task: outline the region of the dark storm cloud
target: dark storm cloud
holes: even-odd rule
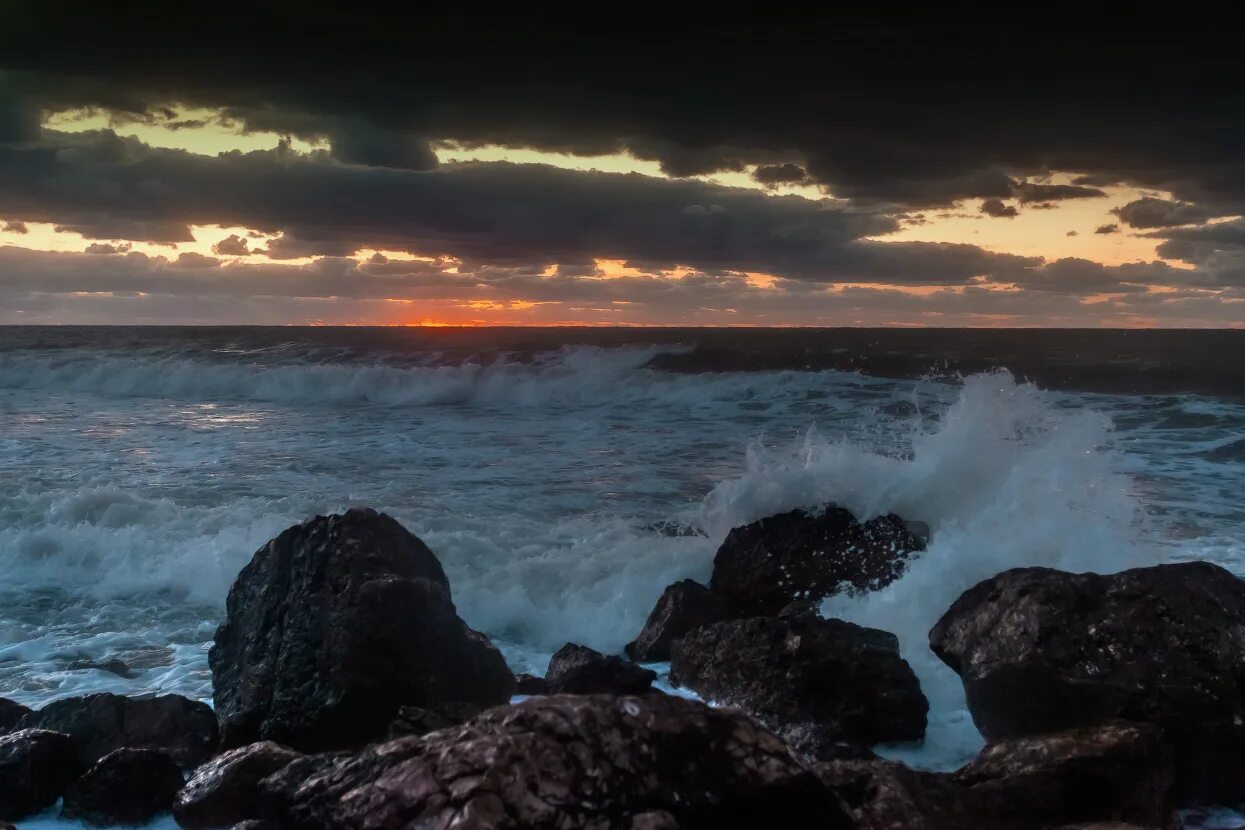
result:
[[[790,163],[775,165],[765,165],[757,167],[753,172],[753,178],[758,182],[767,186],[772,186],[784,184],[804,184],[810,181],[807,171],[801,166]]]
[[[1094,232],[1095,234],[1106,235],[1118,233],[1120,230],[1118,224],[1111,223],[1098,226]]]
[[[218,255],[223,256],[246,256],[249,252],[247,239],[235,234],[229,236],[213,245],[213,252]]]
[[[1106,195],[1104,191],[1097,188],[1074,185],[1031,183],[1025,182],[1016,185],[1014,189],[1015,195],[1023,205],[1035,202],[1049,202],[1075,199],[1101,197]]]
[[[504,163],[474,163],[422,172],[344,165],[322,153],[303,156],[284,149],[210,157],[154,148],[104,132],[88,134],[51,134],[38,146],[0,148],[0,213],[79,230],[93,238],[178,242],[190,237],[187,225],[209,223],[253,228],[280,235],[268,244],[267,254],[276,260],[318,255],[346,256],[362,248],[396,249],[499,265],[580,261],[598,257],[674,266],[761,272],[816,281],[881,281],[928,284],[964,283],[979,275],[1029,266],[1034,259],[987,252],[975,246],[879,242],[868,239],[898,231],[900,222],[888,214],[836,204],[688,181]]]
[[[979,212],[995,218],[1014,218],[1019,215],[1017,208],[1013,206],[1005,204],[1000,198],[984,200],[979,207]]]
[[[606,30],[586,16],[535,14],[525,8],[479,15],[422,7],[404,10],[365,3],[276,3],[217,8],[208,16],[192,7],[72,3],[32,5],[0,26],[0,65],[22,71],[20,94],[46,107],[93,105],[142,114],[180,103],[225,108],[245,125],[326,139],[342,162],[423,169],[431,164],[426,142],[448,140],[591,154],[627,149],[677,175],[798,164],[837,196],[913,207],[1011,196],[1015,181],[1059,169],[1084,174],[1074,185],[1022,184],[1025,202],[1084,197],[1105,184],[1122,182],[1174,191],[1183,200],[1222,206],[1245,204],[1245,181],[1238,137],[1245,131],[1242,53],[1230,27],[1198,28],[1196,41],[1178,20],[1103,23],[1086,20],[1039,38],[1015,38],[1001,14],[934,8],[901,16],[842,10],[706,19],[665,8],[658,24],[646,15],[617,16]],[[1009,72],[980,72],[980,66],[1007,65]]]
[[[27,234],[29,231],[25,223],[20,221],[5,221],[1,227],[0,225],[0,230],[7,232],[22,234]]]
[[[1205,207],[1189,203],[1147,197],[1130,202],[1112,211],[1124,223],[1131,227],[1143,229],[1154,228],[1161,228],[1201,223],[1218,215]]]

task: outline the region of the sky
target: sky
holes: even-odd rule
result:
[[[1228,25],[1168,18],[1015,24],[938,9],[930,16],[784,13],[730,16],[725,8],[583,16],[531,7],[492,14],[309,1],[238,6],[0,2],[0,324],[660,325],[1245,327],[1245,64]]]

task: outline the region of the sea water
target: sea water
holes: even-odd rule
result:
[[[661,361],[695,354],[695,338],[670,333],[533,333],[522,336],[291,330],[6,329],[0,337],[0,694],[33,706],[92,691],[176,693],[211,701],[208,649],[234,575],[266,540],[307,517],[365,504],[392,514],[429,544],[446,568],[461,617],[499,644],[515,671],[543,672],[550,654],[569,640],[614,653],[636,635],[664,586],[682,578],[708,580],[714,552],[730,528],[778,511],[836,501],[863,518],[889,511],[930,524],[932,544],[899,581],[872,595],[827,600],[822,612],[896,633],[932,704],[925,744],[883,748],[885,754],[928,769],[954,769],[981,747],[956,676],[928,651],[927,631],[962,591],[1005,568],[1028,565],[1107,572],[1165,561],[1205,559],[1245,574],[1245,401],[1222,389],[1213,394],[1044,389],[1016,378],[1003,366],[977,373],[882,377],[833,369],[806,369],[800,357],[762,370],[673,370]],[[123,660],[128,677],[89,665]],[[740,331],[741,348],[775,335]]]

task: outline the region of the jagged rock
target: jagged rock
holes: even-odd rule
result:
[[[523,673],[515,675],[515,686],[514,693],[517,695],[545,695],[550,693],[549,685],[545,679],[528,673]]]
[[[659,599],[637,638],[626,646],[626,652],[633,660],[652,662],[670,660],[670,647],[673,642],[696,628],[726,619],[731,616],[728,603],[707,587],[689,579],[668,586]]]
[[[861,743],[842,740],[835,728],[815,723],[800,723],[785,726],[776,730],[776,734],[799,756],[807,760],[817,762],[843,761],[848,760],[863,761],[878,760],[878,756],[867,746]]]
[[[953,778],[966,789],[975,814],[1002,826],[1039,828],[1078,822],[1121,821],[1152,827],[1175,827],[1171,793],[1173,778],[1170,752],[1163,742],[1160,729],[1152,725],[1119,722],[1095,727],[991,743]]]
[[[887,632],[814,616],[758,617],[728,621],[697,629],[673,645],[670,679],[673,683],[695,690],[702,698],[747,711],[776,729],[808,723],[821,725],[840,741],[865,744],[920,740],[924,735],[928,703],[911,668],[899,655],[897,637]]]
[[[78,745],[81,765],[86,769],[106,755],[120,748],[153,749],[166,752],[185,768],[194,767],[211,757],[218,745],[217,718],[210,706],[176,695],[132,699],[106,692],[56,701],[25,717],[22,722],[22,727],[48,729],[70,734]]]
[[[732,529],[716,553],[710,588],[729,602],[738,616],[773,615],[794,599],[818,601],[841,592],[866,592],[879,589],[900,577],[912,555],[924,549],[924,543],[907,528],[902,518],[885,514],[861,524],[848,510],[830,505],[822,513],[797,510],[772,516]]]
[[[244,821],[234,825],[230,830],[278,830],[277,826],[268,821],[259,819]]]
[[[237,746],[266,738],[306,751],[356,747],[383,736],[401,705],[427,706],[461,700],[484,706],[506,703],[515,682],[501,655],[484,636],[468,628],[457,616],[445,573],[429,548],[392,518],[368,509],[353,509],[342,515],[316,518],[287,530],[261,548],[240,574],[229,592],[226,621],[219,627],[209,657],[225,746]]]
[[[0,698],[0,736],[18,728],[18,724],[28,715],[33,712],[30,708],[11,700],[4,698]]]
[[[403,737],[424,735],[436,731],[458,725],[467,721],[481,713],[482,708],[472,703],[446,703],[430,708],[407,706],[401,707],[388,731],[388,739],[392,740]]]
[[[278,823],[287,828],[486,827],[504,830],[538,827],[588,828],[595,830],[682,827],[697,830],[769,827],[828,830],[853,826],[835,800],[813,773],[794,758],[780,740],[744,715],[714,709],[693,701],[659,695],[627,696],[546,696],[491,710],[458,728],[370,747],[356,757],[312,759],[295,773],[292,766],[264,782]]]
[[[857,830],[989,830],[996,826],[975,820],[964,803],[964,791],[946,775],[911,770],[900,764],[881,760],[842,760],[814,765],[814,769],[823,783],[838,799],[843,808],[851,817]],[[997,825],[1000,830],[1011,825]]]
[[[221,828],[252,819],[259,819],[262,814],[258,783],[302,757],[299,753],[271,742],[263,742],[229,751],[199,767],[178,793],[172,807],[174,816],[180,826],[194,830],[201,828]]]
[[[183,784],[183,777],[177,762],[168,754],[155,749],[118,749],[105,756],[66,790],[61,816],[96,825],[136,825],[148,822],[158,815],[169,810],[176,794]]]
[[[65,667],[70,671],[76,671],[95,670],[113,674],[125,679],[132,679],[134,674],[130,666],[120,659],[99,660],[87,659],[74,660]]]
[[[934,653],[961,675],[974,722],[989,739],[1054,732],[1118,718],[1160,724],[1174,749],[1178,789],[1183,796],[1225,800],[1245,799],[1245,646],[1245,583],[1218,566],[1202,562],[1134,569],[1113,575],[1071,574],[1039,567],[1007,571],[974,587],[959,598],[929,634]]]
[[[24,729],[0,737],[0,819],[15,821],[52,806],[81,771],[73,739],[65,734],[46,730]]]
[[[545,678],[551,694],[610,694],[629,695],[642,694],[652,691],[652,683],[657,677],[656,673],[616,656],[608,656],[584,646],[568,643],[556,652],[551,658]]]

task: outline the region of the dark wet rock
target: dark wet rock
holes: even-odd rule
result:
[[[229,590],[226,621],[219,628],[209,657],[225,746],[235,746],[268,739],[307,751],[356,747],[384,735],[400,706],[465,701],[484,706],[506,703],[515,682],[500,653],[484,636],[468,628],[457,615],[444,572],[432,551],[391,517],[365,509],[353,509],[342,515],[318,517],[289,529],[260,549]]]
[[[524,673],[515,675],[515,688],[514,693],[517,695],[545,695],[550,693],[549,684],[543,677],[539,677],[528,673]]]
[[[0,736],[16,729],[21,721],[33,712],[30,708],[11,700],[4,698],[0,698]]]
[[[61,816],[100,826],[144,824],[170,809],[176,794],[184,783],[179,764],[167,753],[153,749],[118,749],[105,756],[66,790]]]
[[[253,819],[234,824],[230,830],[278,830],[277,825],[262,819]]]
[[[83,767],[89,767],[104,756],[120,748],[153,749],[166,752],[187,769],[199,765],[213,755],[218,745],[217,718],[210,706],[178,695],[138,698],[125,697],[109,693],[99,693],[56,701],[29,715],[22,722],[22,726],[60,731],[73,736],[79,748],[79,756]]]
[[[122,660],[116,659],[104,660],[80,659],[69,663],[66,668],[70,671],[78,671],[95,670],[113,674],[125,679],[132,679],[135,675],[130,666]]]
[[[24,729],[0,737],[0,819],[15,821],[52,806],[81,771],[73,739],[65,734],[46,730]]]
[[[658,677],[655,672],[613,655],[605,655],[584,646],[568,643],[552,656],[545,678],[551,694],[608,694],[631,695],[642,694],[653,691],[651,684]]]
[[[775,731],[779,737],[799,756],[807,760],[817,762],[844,761],[848,760],[859,761],[878,760],[878,756],[865,744],[842,740],[835,728],[815,723],[799,723],[785,726]]]
[[[470,703],[445,703],[429,708],[410,706],[401,707],[397,715],[387,731],[389,740],[411,736],[421,736],[431,732],[459,725],[478,715],[483,711],[480,706]]]
[[[695,690],[702,698],[747,711],[776,729],[808,723],[821,725],[840,742],[870,743],[920,740],[924,735],[928,703],[910,666],[899,655],[897,637],[887,632],[814,616],[756,617],[719,623],[696,630],[674,644],[670,678],[673,683]]]
[[[637,638],[625,647],[626,652],[633,660],[649,662],[666,661],[670,660],[670,647],[673,641],[699,627],[731,617],[729,605],[707,587],[689,579],[668,586],[660,597]]]
[[[1245,583],[1218,566],[1200,562],[1136,569],[1113,575],[1071,574],[1043,568],[1013,569],[975,586],[959,598],[930,633],[931,648],[961,676],[974,720],[985,736],[996,739],[1059,731],[1119,719],[1159,724],[1173,747],[1180,795],[1232,800],[1245,798],[1245,647]]]
[[[946,775],[911,770],[900,764],[881,760],[848,760],[815,764],[814,769],[823,783],[838,799],[844,810],[850,815],[857,830],[987,830],[995,825],[977,821],[969,812],[964,802],[964,791]]]
[[[739,615],[772,615],[795,599],[819,600],[845,591],[859,593],[877,590],[898,578],[904,571],[911,556],[925,547],[921,540],[906,528],[904,521],[895,515],[882,515],[862,524],[848,510],[830,505],[822,513],[797,510],[773,516],[733,529],[716,552],[710,588],[728,601]]]
[[[1157,726],[1118,722],[1099,726],[1046,735],[1019,738],[992,743],[953,778],[966,789],[975,814],[1005,827],[1042,827],[1079,822],[1124,821],[1151,827],[1174,827],[1171,794],[1173,779],[1170,753]]]
[[[18,830],[15,826],[5,821],[0,821],[0,830]]]
[[[694,701],[659,695],[627,696],[547,696],[488,711],[459,728],[370,747],[350,759],[317,759],[291,775],[292,767],[265,781],[277,822],[288,828],[486,827],[504,830],[539,827],[593,828],[599,830],[682,827],[697,830],[769,827],[834,829],[853,826],[814,774],[794,758],[779,739],[742,714],[713,709]]]
[[[180,826],[193,829],[227,827],[243,821],[263,817],[258,783],[304,756],[290,749],[271,742],[262,742],[226,752],[198,768],[177,795],[172,808],[174,816]]]

